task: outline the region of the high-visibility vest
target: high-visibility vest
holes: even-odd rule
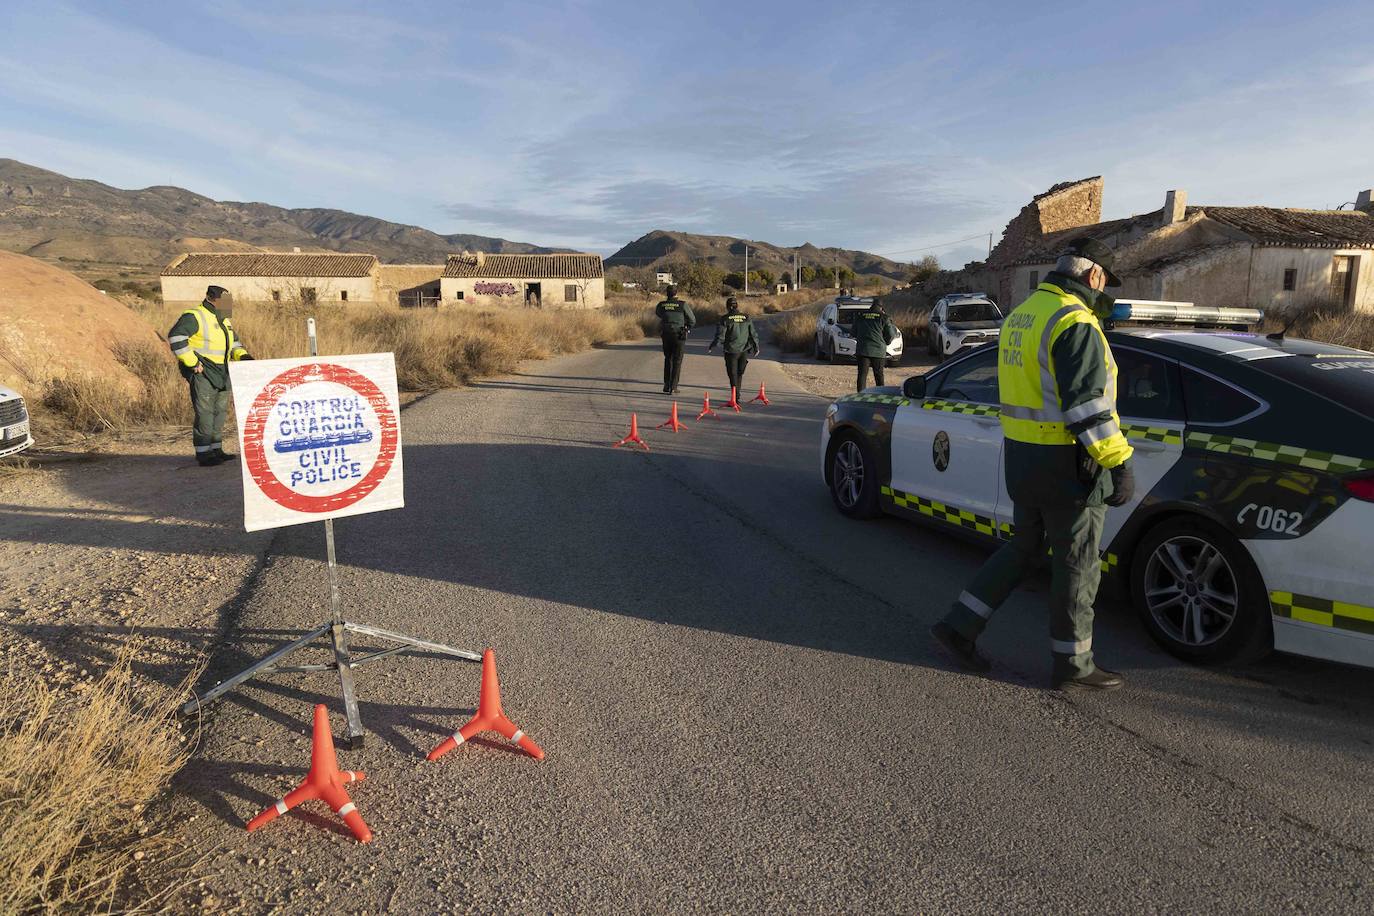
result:
[[[184,366],[193,367],[202,359],[219,364],[224,364],[226,359],[237,360],[246,354],[246,350],[238,341],[230,319],[226,316],[217,316],[201,303],[182,312],[181,318],[191,314],[197,321],[197,330],[189,335],[172,335],[167,338],[174,354]]]
[[[1000,418],[1004,436],[1015,441],[1044,445],[1071,445],[1079,441],[1102,467],[1113,467],[1128,458],[1133,450],[1122,433],[1116,409],[1117,368],[1097,317],[1079,298],[1050,283],[1041,283],[1035,292],[1008,316],[999,335],[998,379],[1001,405]],[[1058,389],[1053,354],[1054,343],[1066,330],[1078,324],[1088,324],[1102,339],[1105,358],[1103,395],[1064,412]],[[1109,411],[1111,418],[1081,432],[1076,438],[1066,426]]]

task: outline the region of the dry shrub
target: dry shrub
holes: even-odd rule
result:
[[[135,646],[123,650],[106,673],[78,694],[53,689],[35,674],[21,670],[8,672],[0,699],[0,808],[6,812],[0,838],[0,913],[44,910],[111,910],[130,867],[159,844],[142,827],[147,806],[159,796],[188,756],[167,695],[152,688],[136,689],[130,665]]]
[[[816,332],[816,321],[821,309],[822,303],[817,303],[810,307],[796,309],[771,320],[768,326],[773,342],[786,352],[796,352],[809,353],[813,350]]]

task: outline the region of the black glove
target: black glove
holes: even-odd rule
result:
[[[250,354],[245,353],[244,355],[240,357],[240,361],[251,361],[255,358]]]
[[[1113,490],[1112,494],[1104,500],[1108,506],[1117,507],[1124,505],[1132,499],[1134,494],[1134,475],[1129,460],[1110,469],[1110,473]]]

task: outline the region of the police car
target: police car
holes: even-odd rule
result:
[[[1200,662],[1257,657],[1269,649],[1374,667],[1374,566],[1369,555],[1374,529],[1374,353],[1284,336],[1158,326],[1118,328],[1106,332],[1118,369],[1118,412],[1134,453],[1136,496],[1124,507],[1109,509],[1100,548],[1105,581],[1123,589],[1154,639],[1179,657]],[[993,544],[1011,535],[1012,506],[1004,485],[995,344],[962,354],[927,375],[841,398],[828,408],[821,437],[822,476],[839,511],[855,519],[890,513]],[[1136,311],[1190,325],[1204,319],[1226,325],[1229,310],[1155,307]],[[1126,309],[1120,319],[1142,318]]]
[[[29,417],[23,397],[18,392],[0,385],[0,457],[12,455],[29,448],[33,443],[30,433]]]
[[[817,319],[814,342],[814,355],[816,359],[827,359],[834,362],[842,358],[854,359],[857,342],[852,333],[855,317],[873,307],[874,301],[871,297],[840,296],[833,302],[826,305]],[[886,348],[888,359],[899,360],[903,353],[903,339],[899,330],[894,339]]]

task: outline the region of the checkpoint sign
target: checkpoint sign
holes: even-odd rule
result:
[[[253,531],[403,507],[402,456],[399,425],[399,405],[393,353],[233,362],[229,367],[240,443],[246,530]]]

